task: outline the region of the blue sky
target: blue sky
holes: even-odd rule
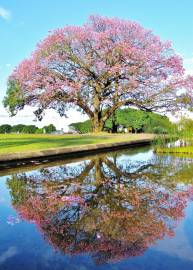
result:
[[[6,91],[6,80],[12,69],[24,58],[30,55],[37,42],[45,37],[49,30],[62,27],[67,24],[69,25],[76,24],[81,25],[86,21],[89,15],[94,14],[109,16],[114,16],[137,21],[146,28],[153,30],[154,33],[160,36],[162,40],[171,40],[176,51],[184,57],[184,63],[188,73],[193,73],[193,0],[187,0],[182,1],[178,0],[162,0],[158,1],[148,0],[85,0],[34,0],[30,1],[24,0],[0,0],[0,31],[1,36],[0,43],[0,103]],[[1,117],[3,110],[1,104],[0,106],[0,124],[6,120]]]

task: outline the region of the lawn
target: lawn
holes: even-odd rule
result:
[[[36,134],[0,134],[0,154],[5,154],[18,152],[22,152],[42,150],[53,148],[70,147],[84,145],[102,143],[110,143],[117,142],[134,140],[141,139],[147,139],[152,138],[153,135],[149,134],[113,134],[104,133],[97,135],[92,134],[86,135],[58,135]]]

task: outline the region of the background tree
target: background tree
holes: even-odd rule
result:
[[[0,126],[0,133],[17,133],[32,134],[37,133],[35,134],[51,133],[55,131],[56,131],[56,127],[52,124],[51,124],[47,126],[42,127],[44,128],[39,128],[34,125],[27,125],[21,124],[10,126],[12,125],[5,124]]]
[[[36,133],[36,131],[37,127],[34,125],[27,125],[22,129],[22,133],[32,134]]]
[[[43,128],[45,131],[45,133],[51,133],[55,131],[56,131],[56,127],[52,124],[48,125],[43,127]]]
[[[71,123],[69,126],[71,130],[73,130],[79,132],[83,134],[86,133],[90,133],[92,130],[92,125],[90,120],[85,120],[87,121],[81,122]]]
[[[193,81],[191,77],[185,78],[181,57],[175,54],[169,42],[163,42],[150,31],[145,29],[137,23],[116,18],[109,18],[97,16],[91,16],[88,22],[82,26],[68,26],[54,31],[44,40],[40,42],[30,58],[24,60],[14,71],[10,77],[6,96],[3,104],[14,114],[26,104],[38,107],[35,113],[38,118],[42,119],[42,112],[47,108],[52,108],[58,111],[60,115],[65,115],[66,111],[73,106],[87,114],[91,120],[93,131],[97,132],[102,130],[107,119],[119,108],[125,105],[134,106],[142,110],[160,110],[175,111],[181,107],[192,108],[192,85]],[[180,94],[178,90],[183,88],[188,90]]]
[[[45,133],[44,130],[44,128],[37,128],[35,132],[37,134],[41,134]]]
[[[0,126],[0,133],[6,134],[4,133],[10,133],[12,128],[11,126],[7,124],[4,124]]]
[[[23,130],[26,125],[22,124],[20,124],[12,126],[11,130],[14,134],[14,132],[18,133],[22,133]]]

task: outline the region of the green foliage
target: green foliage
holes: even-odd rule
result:
[[[42,128],[46,131],[44,132],[49,134],[55,131],[56,131],[56,127],[52,124],[51,124],[47,126],[45,126]]]
[[[0,127],[0,133],[5,134],[6,133],[10,133],[12,128],[10,125],[6,124],[2,125]]]
[[[176,129],[174,124],[172,124],[168,118],[155,113],[142,111],[130,108],[126,108],[124,109],[120,109],[116,111],[115,115],[110,117],[106,122],[105,125],[104,130],[108,131],[112,131],[113,125],[113,121],[115,122],[117,126],[122,126],[126,128],[131,128],[133,132],[137,133],[141,132],[161,134],[171,133],[171,131]],[[91,122],[90,120],[86,120],[88,121],[75,123],[70,124],[70,127],[77,131],[81,133],[87,133],[92,131]]]
[[[28,125],[24,127],[22,131],[22,133],[31,134],[35,134],[36,132],[37,127],[34,125]]]
[[[16,81],[9,81],[8,84],[6,95],[6,96],[3,101],[4,106],[6,107],[11,114],[12,116],[16,114],[18,110],[23,109],[23,108],[25,104],[23,94],[22,96],[21,91],[19,83]]]
[[[164,144],[164,139],[160,138],[159,139],[156,143],[156,146],[155,151],[159,153],[168,153],[179,154],[183,156],[187,156],[187,154],[193,154],[193,121],[192,119],[182,118],[180,122],[178,123],[175,135],[170,134],[169,138],[165,139],[165,143]],[[173,143],[177,138],[178,140],[178,144]],[[170,141],[170,145],[166,144]]]
[[[180,138],[181,137],[185,139],[193,139],[193,120],[191,119],[186,118],[182,118],[179,124],[180,133],[179,131]]]
[[[79,132],[83,134],[84,133],[90,133],[92,131],[92,127],[91,122],[90,120],[86,120],[88,121],[73,123],[72,123],[68,126],[73,130]]]
[[[12,126],[11,132],[16,133],[22,133],[23,129],[24,129],[25,125],[21,124],[16,125]]]
[[[41,134],[45,133],[43,128],[37,128],[35,133],[37,134]]]
[[[166,116],[162,116],[158,114],[155,113],[142,111],[130,108],[125,108],[127,109],[121,109],[116,112],[116,120],[118,125],[121,125],[127,128],[132,128],[133,132],[137,132],[158,133],[168,133],[171,131],[170,130],[174,129],[174,124],[172,124]],[[109,118],[105,124],[105,128],[107,129],[111,129],[112,127],[112,118]]]
[[[27,197],[28,193],[26,191],[26,182],[24,181],[18,181],[16,175],[13,175],[12,179],[7,179],[7,184],[9,188],[10,188],[13,205],[17,205],[23,202]],[[23,180],[25,180],[25,176],[21,176]]]
[[[119,125],[122,125],[127,128],[132,128],[135,133],[144,131],[143,130],[144,123],[145,119],[145,113],[139,110],[131,109],[124,109],[122,110],[118,110],[117,115],[117,121]]]
[[[158,114],[154,113],[147,113],[147,116],[144,123],[144,130],[145,132],[149,132],[151,133],[157,131],[156,133],[164,133],[166,134],[174,132],[175,134],[176,129],[176,125],[170,122],[169,118],[165,116],[162,116]]]
[[[5,124],[0,126],[0,134],[11,133],[16,133],[31,134],[35,134],[51,133],[56,130],[55,126],[51,124],[43,128],[39,128],[34,125],[27,125],[21,124],[10,126],[12,125]]]
[[[167,134],[168,133],[167,130],[162,127],[158,126],[159,127],[154,127],[153,129],[153,133],[158,134]]]

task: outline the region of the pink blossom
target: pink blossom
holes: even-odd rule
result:
[[[193,96],[193,81],[192,77],[187,78],[183,67],[182,58],[174,52],[169,41],[164,42],[157,36],[137,23],[131,21],[114,18],[110,18],[98,16],[90,16],[88,22],[82,26],[66,26],[61,29],[54,30],[42,41],[37,46],[37,47],[30,57],[21,62],[8,79],[15,80],[19,83],[22,96],[27,104],[44,108],[53,108],[59,111],[65,110],[65,106],[73,103],[79,107],[92,118],[94,111],[93,101],[96,88],[101,90],[98,93],[100,101],[106,106],[111,107],[113,100],[115,100],[114,84],[118,83],[118,99],[121,105],[130,100],[137,106],[141,103],[148,108],[156,106],[165,107],[168,109],[168,99],[171,100],[171,108],[179,102],[176,94],[180,88],[185,87],[189,96]]]
[[[63,202],[72,203],[81,203],[81,204],[85,203],[85,200],[82,198],[78,196],[73,195],[75,196],[70,195],[72,196],[65,196],[61,197],[61,199]]]

